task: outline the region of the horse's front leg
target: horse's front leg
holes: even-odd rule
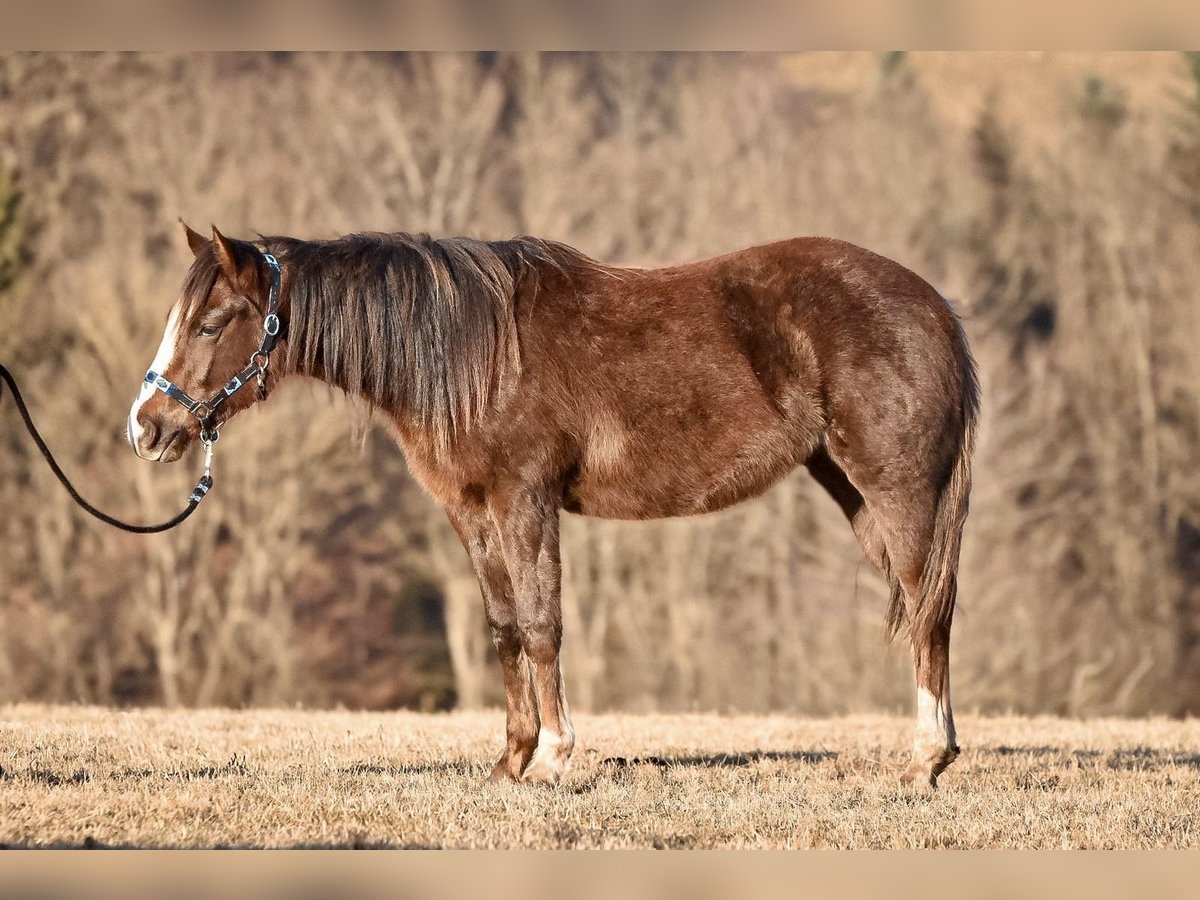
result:
[[[525,781],[554,785],[561,779],[574,746],[574,732],[570,719],[559,662],[562,628],[560,595],[561,575],[559,548],[559,499],[545,493],[521,490],[502,498],[491,507],[500,534],[506,566],[513,589],[517,625],[522,649],[530,664],[540,723],[536,749],[521,778]]]
[[[487,618],[502,671],[506,698],[506,744],[504,752],[492,771],[489,781],[519,780],[537,747],[539,723],[531,669],[522,647],[517,621],[512,587],[504,560],[499,536],[484,507],[448,510],[449,517],[470,557],[479,581]]]

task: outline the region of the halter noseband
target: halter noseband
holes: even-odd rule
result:
[[[144,384],[150,385],[181,404],[199,421],[201,428],[200,439],[206,449],[206,462],[211,460],[212,447],[219,438],[219,426],[213,418],[225,403],[252,380],[257,380],[260,390],[265,393],[265,376],[270,362],[270,354],[283,334],[284,326],[279,317],[281,270],[277,260],[271,253],[263,252],[262,257],[271,273],[267,312],[263,322],[263,335],[258,348],[251,355],[247,366],[227,382],[225,386],[212,397],[203,401],[194,399],[163,375],[150,370],[145,375]]]

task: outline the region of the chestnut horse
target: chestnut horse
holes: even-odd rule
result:
[[[756,496],[803,464],[842,508],[866,555],[890,583],[889,635],[904,628],[912,644],[917,692],[917,732],[905,780],[931,786],[958,754],[950,701],[948,655],[961,536],[967,509],[980,390],[960,322],[934,287],[894,261],[837,239],[799,237],[685,265],[649,270],[608,266],[562,244],[526,237],[502,241],[365,233],[322,242],[270,236],[255,244],[212,233],[211,240],[183,226],[194,257],[152,369],[191,397],[207,397],[255,358],[269,297],[284,325],[260,392],[239,391],[208,422],[215,428],[292,374],[317,377],[367,401],[391,428],[420,484],[444,506],[474,566],[503,674],[507,705],[507,744],[491,778],[555,784],[561,777],[575,741],[561,671],[559,511],[623,520],[704,514]],[[201,426],[188,409],[148,383],[129,414],[129,438],[140,458],[176,461],[200,435]]]

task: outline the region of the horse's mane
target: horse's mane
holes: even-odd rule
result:
[[[442,446],[480,417],[502,377],[521,371],[513,298],[522,277],[536,277],[541,263],[562,270],[600,265],[567,245],[526,237],[496,242],[461,237],[441,238],[400,233],[351,235],[334,240],[309,242],[282,237],[265,238],[265,245],[279,257],[288,274],[290,303],[286,366],[289,371],[318,376],[376,406],[411,413]]]

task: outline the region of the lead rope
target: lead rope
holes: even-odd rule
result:
[[[213,478],[211,473],[214,441],[204,441],[205,453],[204,472],[188,499],[188,507],[168,521],[155,525],[139,525],[127,523],[99,510],[82,497],[64,473],[35,426],[15,380],[8,368],[0,364],[0,378],[9,386],[23,422],[43,457],[59,481],[78,505],[92,516],[109,525],[128,532],[143,534],[161,533],[182,524],[195,510],[213,485]]]

